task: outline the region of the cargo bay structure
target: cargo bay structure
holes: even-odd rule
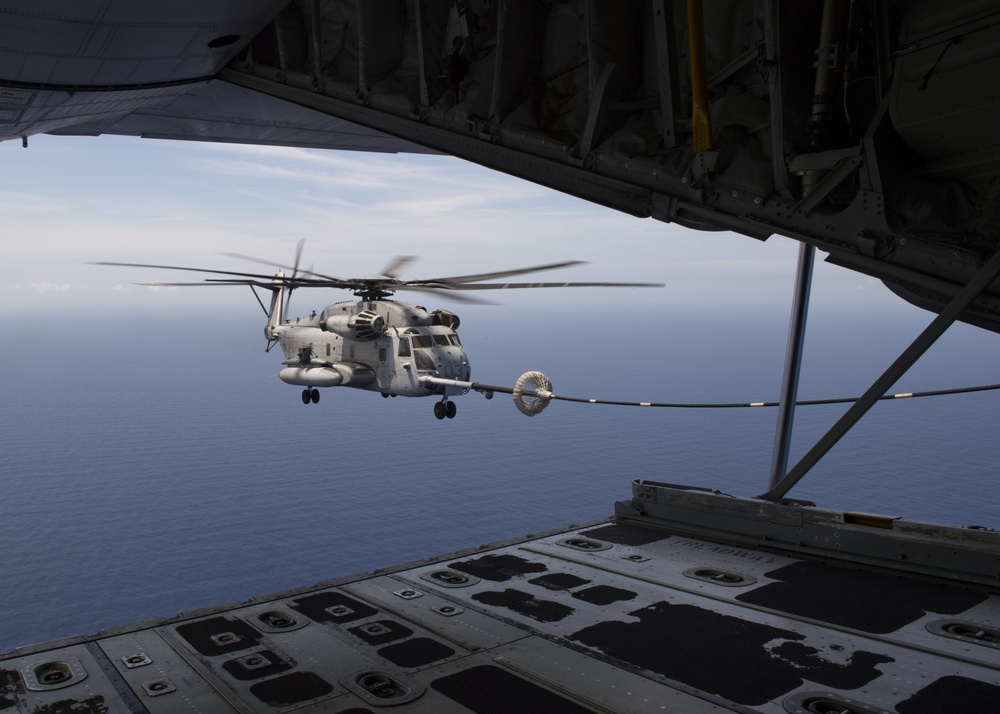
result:
[[[803,243],[771,479],[754,498],[734,498],[665,481],[636,481],[611,520],[255,599],[241,607],[208,610],[21,649],[0,658],[0,712],[84,711],[565,712],[993,712],[1000,706],[1000,535],[989,529],[919,523],[899,517],[832,511],[786,497],[791,489],[955,319],[997,332],[1000,327],[1000,122],[1000,5],[994,1],[781,0],[458,0],[170,0],[148,5],[119,0],[9,0],[0,10],[0,138],[28,143],[32,134],[135,136],[369,151],[446,153],[631,214],[702,230],[730,230],[760,241],[776,233]],[[800,461],[788,469],[787,450],[812,257],[817,248],[832,263],[876,277],[905,299],[938,314],[928,327]]]

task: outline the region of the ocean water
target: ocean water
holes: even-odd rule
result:
[[[606,516],[637,477],[706,486],[743,496],[766,491],[775,410],[667,410],[557,403],[533,419],[516,412],[507,395],[461,397],[456,420],[434,420],[431,399],[387,399],[351,389],[325,390],[320,404],[304,407],[296,389],[278,381],[280,355],[263,353],[262,325],[227,316],[126,314],[116,317],[72,314],[0,318],[0,486],[0,650],[241,599]],[[787,315],[685,309],[670,317],[548,311],[543,320],[507,314],[466,322],[460,330],[477,381],[509,385],[528,368],[544,371],[559,394],[606,399],[703,402],[770,401],[778,395]],[[1000,392],[881,403],[789,494],[824,506],[894,514],[946,523],[999,526],[995,432]],[[815,314],[811,317],[801,398],[857,396],[931,319],[917,310],[881,316]],[[957,325],[893,391],[915,391],[998,382],[1000,336]],[[833,406],[798,409],[792,459],[804,452],[846,408]]]

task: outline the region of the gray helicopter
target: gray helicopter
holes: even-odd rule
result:
[[[450,398],[475,390],[492,399],[494,390],[513,394],[518,409],[531,416],[541,411],[551,384],[540,372],[526,372],[512,390],[470,382],[470,362],[457,334],[460,318],[449,310],[426,308],[390,299],[396,291],[428,292],[461,302],[483,304],[482,300],[459,294],[463,291],[571,287],[662,287],[662,284],[593,282],[487,283],[482,282],[577,265],[582,261],[570,261],[504,271],[420,280],[401,280],[397,274],[415,258],[407,256],[397,258],[379,274],[356,278],[335,277],[299,268],[303,244],[299,242],[293,267],[235,253],[222,254],[279,268],[273,275],[175,266],[112,262],[93,263],[99,265],[180,270],[224,276],[193,283],[143,283],[158,286],[249,285],[268,318],[264,332],[268,351],[279,344],[285,357],[279,378],[289,384],[304,387],[301,396],[303,404],[317,404],[320,399],[320,387],[351,387],[380,393],[383,398],[440,396],[433,413],[439,419],[456,417],[457,407]],[[291,293],[299,288],[338,288],[352,291],[357,300],[335,303],[302,319],[289,320],[286,316]],[[259,296],[257,288],[272,292],[269,308]]]

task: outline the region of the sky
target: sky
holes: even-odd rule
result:
[[[0,255],[6,269],[0,285],[0,315],[94,310],[227,309],[243,303],[260,310],[243,288],[175,289],[140,287],[134,283],[191,279],[191,274],[87,265],[91,261],[116,261],[269,272],[267,268],[220,255],[232,251],[290,264],[298,240],[306,239],[303,266],[342,278],[377,273],[397,254],[421,257],[401,277],[426,279],[577,259],[589,264],[538,275],[538,279],[657,282],[667,287],[642,291],[638,304],[653,311],[691,311],[705,306],[788,310],[798,243],[778,236],[764,242],[729,233],[701,232],[616,212],[449,157],[376,154],[150,140],[126,137],[31,136],[27,150],[17,142],[0,142],[0,215],[4,219]],[[814,283],[813,308],[910,309],[876,280],[819,262]],[[637,304],[636,290],[523,292],[490,295],[511,309],[543,304],[568,308],[581,303],[612,309]],[[342,296],[314,297],[319,308]]]

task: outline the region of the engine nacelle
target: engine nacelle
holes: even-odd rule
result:
[[[447,310],[437,309],[431,315],[431,325],[442,325],[456,331],[460,324],[460,319],[456,314]]]
[[[359,313],[350,315],[339,315],[327,317],[321,321],[320,326],[323,330],[337,334],[343,337],[367,341],[374,340],[385,332],[385,321],[382,316],[372,310],[364,310]]]

